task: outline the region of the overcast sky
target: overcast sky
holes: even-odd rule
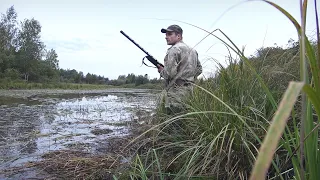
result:
[[[8,8],[13,5],[18,15],[19,20],[34,18],[39,21],[42,26],[41,38],[44,42],[47,49],[56,49],[61,68],[72,69],[86,73],[92,73],[113,79],[121,75],[132,73],[139,75],[148,74],[151,78],[159,77],[157,69],[141,66],[141,60],[146,55],[121,34],[121,29],[132,38],[159,61],[163,63],[163,59],[167,49],[165,37],[159,30],[174,23],[180,25],[184,31],[183,40],[198,51],[200,60],[204,68],[203,75],[207,76],[214,71],[216,64],[209,58],[214,58],[223,64],[228,53],[224,45],[217,39],[211,36],[202,41],[199,45],[195,46],[200,40],[206,36],[205,32],[186,24],[174,20],[183,21],[211,31],[218,28],[228,35],[239,47],[245,46],[245,54],[249,56],[262,46],[274,46],[274,44],[285,47],[289,39],[297,39],[297,33],[291,22],[277,10],[264,2],[258,1],[239,3],[244,0],[200,0],[196,1],[188,0],[108,0],[59,0],[51,1],[29,0],[0,0],[0,12],[5,13]],[[299,0],[275,0],[274,2],[281,6],[290,13],[300,22]],[[315,35],[315,18],[313,1],[309,1],[309,6],[307,30],[308,35]],[[220,33],[215,33],[221,37]]]

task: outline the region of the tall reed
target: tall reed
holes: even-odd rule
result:
[[[320,62],[319,57],[320,51],[319,34],[317,30],[317,41],[315,45],[310,42],[305,34],[305,18],[307,7],[307,0],[301,4],[302,21],[301,25],[285,10],[273,2],[262,0],[280,11],[293,23],[297,30],[299,39],[298,44],[287,50],[280,56],[273,58],[266,55],[257,59],[245,57],[243,51],[239,49],[231,39],[220,29],[210,32],[196,26],[191,25],[204,31],[223,42],[229,50],[235,52],[238,57],[229,57],[229,63],[227,69],[218,63],[218,71],[215,77],[211,78],[196,86],[192,96],[188,97],[184,102],[188,109],[183,113],[173,117],[164,116],[159,105],[158,119],[152,127],[135,139],[132,143],[141,140],[147,145],[137,156],[139,163],[132,163],[133,169],[139,169],[133,174],[146,178],[160,178],[170,177],[174,179],[250,179],[284,179],[288,178],[303,179],[320,179],[320,159],[318,146],[319,136],[318,132],[320,108],[320,88],[319,83]],[[300,72],[297,62],[296,53],[300,53]],[[291,58],[284,58],[291,53]],[[263,68],[269,68],[269,71],[264,71]],[[140,139],[147,134],[148,138]],[[282,75],[276,76],[280,70]],[[299,72],[302,77],[297,78]],[[216,34],[220,33],[221,37]]]
[[[315,9],[317,40],[315,48],[314,49],[305,33],[308,0],[300,1],[301,24],[282,8],[276,4],[268,1],[265,1],[283,13],[294,25],[297,31],[300,45],[300,82],[292,82],[285,94],[289,94],[295,91],[294,95],[289,98],[284,96],[282,106],[279,107],[262,145],[250,179],[264,179],[274,153],[274,150],[278,143],[281,136],[285,129],[285,124],[289,115],[279,116],[284,111],[289,112],[295,103],[295,100],[298,92],[302,89],[301,115],[301,119],[300,127],[294,126],[295,137],[299,138],[299,142],[288,139],[283,143],[292,144],[292,146],[285,146],[290,155],[290,161],[292,161],[294,171],[296,179],[320,179],[320,175],[319,168],[320,168],[319,135],[320,96],[320,73],[320,52],[319,29],[316,0],[314,0]],[[311,69],[311,75],[308,74],[309,69]],[[296,154],[297,150],[300,152]]]

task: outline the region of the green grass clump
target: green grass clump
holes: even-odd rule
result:
[[[164,179],[168,177],[172,179],[307,179],[320,179],[319,167],[320,163],[319,146],[320,82],[320,48],[318,20],[317,21],[317,38],[316,42],[309,41],[305,34],[305,18],[307,7],[307,0],[301,4],[302,21],[301,25],[288,13],[277,5],[269,1],[264,1],[282,12],[294,25],[298,31],[299,42],[295,42],[285,49],[278,47],[259,48],[257,55],[249,58],[245,57],[242,52],[223,31],[217,29],[228,41],[223,40],[211,31],[207,33],[222,41],[229,50],[237,54],[239,58],[229,57],[229,63],[226,68],[218,63],[218,70],[215,77],[203,81],[195,88],[194,93],[184,102],[188,109],[181,114],[171,117],[166,116],[160,105],[157,114],[158,119],[149,130],[141,134],[134,142],[144,144],[133,162],[129,178],[134,179],[138,177],[142,179]]]

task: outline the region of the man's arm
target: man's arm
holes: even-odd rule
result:
[[[195,78],[196,78],[202,73],[203,69],[200,61],[199,60],[197,50],[196,52],[196,62],[197,60],[196,65],[196,74]]]
[[[164,63],[164,67],[160,72],[160,76],[167,80],[169,80],[176,76],[177,72],[177,69],[179,61],[179,49],[177,48],[174,48],[170,49],[167,55],[166,60]]]

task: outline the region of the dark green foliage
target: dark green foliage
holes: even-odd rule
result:
[[[1,14],[0,27],[0,88],[9,88],[6,84],[10,83],[10,87],[25,87],[20,85],[21,82],[30,83],[42,83],[46,84],[51,83],[55,84],[60,83],[94,84],[109,85],[120,86],[132,84],[132,85],[137,86],[149,84],[158,84],[162,81],[156,78],[151,80],[150,81],[147,74],[143,75],[135,75],[132,73],[127,76],[123,75],[119,76],[119,78],[114,80],[109,80],[109,78],[91,73],[84,74],[83,72],[72,69],[65,69],[59,68],[59,61],[57,52],[53,49],[47,50],[45,45],[42,41],[40,36],[41,30],[40,22],[33,18],[29,19],[25,19],[21,22],[17,22],[17,13],[12,5],[5,14]],[[15,81],[17,84],[13,85]]]

